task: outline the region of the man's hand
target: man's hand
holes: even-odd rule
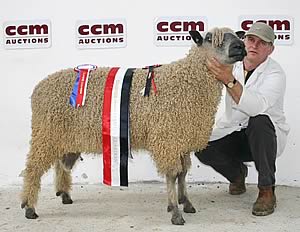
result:
[[[216,79],[220,81],[224,84],[227,85],[227,84],[235,79],[232,73],[233,67],[233,65],[222,64],[215,58],[209,58],[211,59],[207,59],[207,65],[209,70],[214,74]],[[226,88],[229,93],[236,104],[240,104],[239,103],[243,90],[243,86],[237,81],[233,88]]]
[[[234,79],[232,72],[233,66],[234,65],[222,64],[215,58],[209,58],[211,59],[207,59],[207,65],[209,69],[215,76],[215,78],[225,84],[226,84]]]

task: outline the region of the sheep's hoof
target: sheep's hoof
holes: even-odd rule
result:
[[[21,203],[21,207],[22,209],[26,207],[27,205],[27,201],[25,201]]]
[[[174,207],[175,206],[169,205],[168,204],[167,211],[168,212],[169,212],[173,211]]]
[[[62,198],[62,203],[65,204],[72,204],[73,202],[73,201],[68,193],[60,191],[56,193],[56,196],[61,196]]]
[[[39,217],[35,212],[35,209],[33,208],[27,208],[25,211],[25,217],[28,219],[35,219]]]
[[[196,213],[196,210],[190,202],[186,202],[184,205],[183,210],[185,213]]]
[[[62,197],[62,203],[65,204],[72,204],[73,202],[73,201],[69,195],[67,194],[63,194]]]
[[[184,225],[185,221],[180,213],[174,213],[172,216],[171,220],[172,224],[177,225]]]

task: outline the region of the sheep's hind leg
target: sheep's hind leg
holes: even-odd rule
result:
[[[172,213],[172,217],[171,220],[172,224],[177,225],[184,225],[185,221],[183,218],[181,213],[178,207],[178,204],[176,190],[176,183],[177,175],[174,176],[174,175],[167,174],[166,177],[167,183],[168,201],[168,206],[167,210]]]
[[[55,177],[56,196],[61,196],[63,205],[64,204],[72,204],[73,202],[70,195],[71,187],[72,182],[71,171],[76,162],[80,156],[80,153],[68,153],[63,156],[60,160],[56,161],[55,166],[55,172],[56,176]]]
[[[25,208],[25,217],[29,219],[36,219],[38,216],[35,211],[35,207],[33,207],[37,204],[38,198],[38,194],[41,187],[41,179],[42,175],[48,171],[54,162],[55,158],[54,154],[47,152],[43,152],[48,149],[43,150],[43,151],[39,148],[35,149],[31,149],[30,154],[27,160],[24,178],[23,189],[21,196],[22,201],[21,208]]]
[[[188,160],[186,160],[191,158],[188,156],[184,156],[186,157],[182,157],[181,159],[183,170],[182,172],[178,174],[178,200],[179,204],[183,204],[183,211],[186,213],[195,213],[196,211],[189,199],[188,197],[186,185],[186,180],[187,168],[187,164],[186,166]]]

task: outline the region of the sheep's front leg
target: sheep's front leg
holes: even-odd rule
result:
[[[186,180],[187,168],[187,163],[189,162],[190,158],[189,156],[184,156],[186,157],[182,157],[181,159],[183,170],[182,172],[178,174],[178,200],[179,204],[183,204],[183,211],[186,213],[195,213],[196,211],[189,199],[187,192],[186,184]]]
[[[177,197],[176,190],[176,183],[177,175],[175,175],[167,174],[166,177],[167,184],[168,200],[168,206],[167,210],[172,213],[172,217],[171,220],[172,224],[179,225],[184,225],[185,221],[183,218],[181,213],[178,207]]]
[[[64,204],[72,204],[73,202],[70,195],[72,180],[71,174],[71,170],[80,156],[80,153],[68,153],[63,156],[62,159],[56,161],[55,166],[55,180],[56,192],[56,196],[61,196],[63,205]]]

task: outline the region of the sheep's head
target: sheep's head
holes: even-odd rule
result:
[[[229,28],[214,28],[214,29],[206,33],[204,39],[198,31],[191,31],[189,32],[193,40],[197,46],[202,46],[208,48],[209,54],[211,56],[215,56],[221,63],[232,64],[237,61],[241,61],[245,57],[247,53],[246,54],[245,46],[242,40],[240,38],[244,35],[241,32],[235,33]]]

